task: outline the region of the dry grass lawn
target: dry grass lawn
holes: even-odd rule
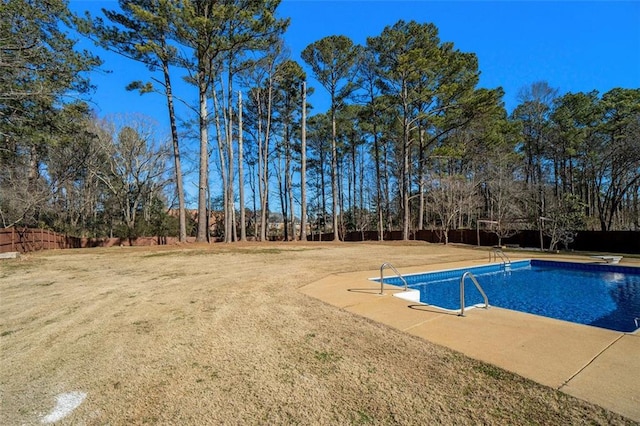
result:
[[[332,273],[376,269],[386,260],[400,267],[483,257],[487,254],[469,249],[419,243],[268,244],[250,243],[156,247],[95,249],[42,252],[0,262],[0,425],[40,424],[56,405],[56,396],[66,392],[86,392],[86,400],[57,424],[305,424],[633,424],[621,416],[452,351],[328,305],[299,293],[298,288]]]

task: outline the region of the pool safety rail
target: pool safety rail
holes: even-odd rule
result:
[[[464,282],[466,277],[469,277],[482,296],[484,300],[484,307],[485,309],[489,308],[489,304],[487,296],[475,277],[470,271],[466,271],[462,276],[460,280],[460,311],[459,316],[464,316],[465,306],[465,297]]]
[[[499,248],[494,248],[489,254],[489,264],[493,261],[497,261],[499,257],[502,261],[502,263],[505,267],[509,267],[511,266],[511,262],[508,256]]]
[[[383,276],[385,267],[386,268],[388,268],[394,271],[404,284],[404,291],[408,291],[408,285],[406,280],[391,263],[387,262],[386,262],[381,265],[380,270],[380,284],[381,286],[380,291],[380,295],[383,295],[384,276]]]

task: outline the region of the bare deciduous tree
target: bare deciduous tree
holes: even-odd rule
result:
[[[169,181],[167,177],[168,169],[167,163],[170,156],[170,151],[166,140],[162,139],[155,131],[158,125],[148,118],[138,115],[112,117],[102,123],[102,131],[99,137],[99,146],[106,160],[104,167],[96,171],[97,177],[106,187],[115,201],[124,223],[129,237],[135,237],[138,214],[146,208],[150,208],[155,197],[161,196],[162,191]]]

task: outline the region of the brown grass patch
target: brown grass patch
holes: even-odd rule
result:
[[[465,356],[304,296],[295,289],[332,273],[375,269],[386,260],[399,267],[485,256],[469,249],[415,243],[309,244],[255,244],[221,244],[172,247],[92,249],[44,252],[0,264],[0,335],[1,339],[0,376],[0,424],[36,424],[54,406],[56,394],[75,391],[86,392],[87,398],[62,424],[453,424],[631,424],[623,417]]]

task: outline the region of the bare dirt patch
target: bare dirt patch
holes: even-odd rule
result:
[[[87,395],[85,400],[58,424],[478,424],[633,424],[623,417],[460,354],[323,303],[297,292],[298,288],[333,273],[376,269],[386,260],[400,267],[487,257],[484,251],[420,243],[304,244],[252,244],[93,249],[43,252],[0,263],[0,424],[38,424],[47,416],[57,395],[76,391]]]

